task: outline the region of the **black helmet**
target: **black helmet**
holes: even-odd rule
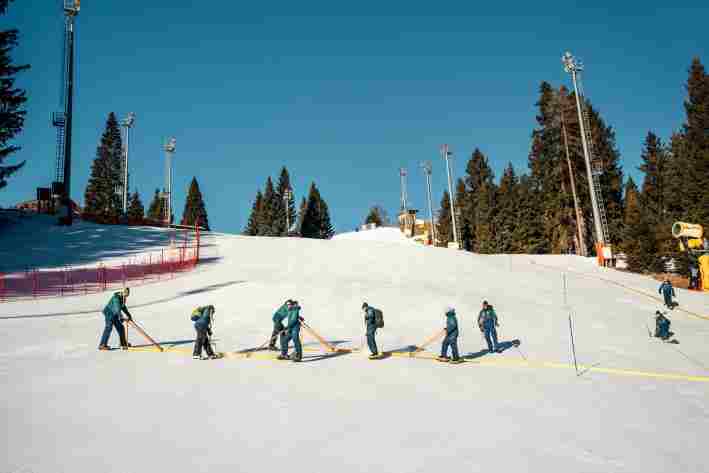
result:
[[[365,309],[369,307],[367,302],[363,302],[362,307],[362,309]]]

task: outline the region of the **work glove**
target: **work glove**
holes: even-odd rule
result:
[[[299,315],[299,319],[302,323],[303,322],[305,321],[304,317],[300,317]]]

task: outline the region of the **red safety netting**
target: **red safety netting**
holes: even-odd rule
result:
[[[122,263],[108,263],[90,267],[42,269],[29,269],[23,272],[7,273],[0,273],[0,300],[40,297],[55,297],[99,292],[129,285],[136,285],[175,277],[176,274],[193,269],[199,261],[200,236],[198,226],[192,240],[186,230],[181,241],[173,240],[168,248],[140,255]]]

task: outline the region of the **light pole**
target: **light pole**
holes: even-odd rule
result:
[[[290,188],[286,188],[283,195],[285,212],[286,226],[286,236],[288,236],[290,231],[290,208],[289,204],[292,196],[292,191]]]
[[[129,172],[128,170],[129,158],[129,153],[130,133],[135,121],[135,114],[131,111],[126,118],[121,122],[121,126],[125,129],[124,158],[123,167],[124,174],[123,179],[123,214],[127,216],[128,206]]]
[[[570,52],[566,52],[562,57],[565,72],[570,73],[571,75],[574,88],[583,148],[587,173],[587,177],[591,199],[597,243],[605,246],[606,242],[605,234],[601,220],[601,215],[598,196],[594,187],[594,177],[591,166],[591,160],[589,144],[587,138],[587,134],[591,130],[586,130],[577,80],[577,74],[583,70],[582,64],[578,63],[574,57]]]
[[[458,240],[458,235],[457,231],[455,206],[454,197],[452,186],[452,177],[451,172],[450,165],[449,161],[452,156],[452,152],[450,152],[447,144],[443,144],[441,148],[441,152],[442,156],[446,163],[447,176],[449,188],[449,194],[451,209],[451,215],[454,243],[456,248],[459,249],[460,247]]]
[[[433,215],[433,213],[431,183],[432,166],[430,161],[421,162],[421,166],[424,172],[426,180],[427,190],[427,197],[431,229],[432,241],[432,245],[435,246],[437,241],[436,234],[435,225]]]
[[[405,213],[408,208],[406,183],[407,172],[405,168],[400,168],[401,192],[401,211]]]
[[[172,162],[173,156],[176,150],[176,139],[172,136],[164,146],[164,149],[166,153],[166,196],[165,200],[166,204],[165,207],[166,215],[165,219],[168,226],[171,224],[172,210]]]

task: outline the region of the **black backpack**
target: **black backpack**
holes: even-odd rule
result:
[[[377,328],[382,328],[384,327],[384,323],[383,312],[379,309],[374,308],[375,320],[375,324]]]

